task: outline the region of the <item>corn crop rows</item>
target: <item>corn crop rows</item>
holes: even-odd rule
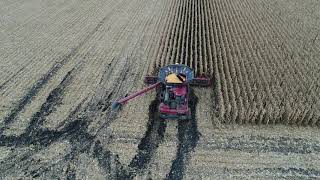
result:
[[[228,0],[224,1],[196,0],[186,1],[176,0],[173,4],[159,41],[159,47],[154,56],[154,60],[149,69],[149,74],[156,74],[159,68],[169,64],[178,63],[187,65],[194,69],[196,76],[206,75],[213,79],[213,90],[216,97],[214,110],[215,114],[222,122],[231,123],[278,124],[319,125],[320,116],[319,109],[319,93],[320,62],[312,54],[319,53],[319,48],[312,46],[307,50],[303,49],[300,44],[294,42],[294,38],[289,32],[295,28],[284,24],[283,20],[277,14],[262,10],[267,6],[268,2],[262,0],[258,2],[248,1],[234,1]]]

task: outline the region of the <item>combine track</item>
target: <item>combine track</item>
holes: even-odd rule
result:
[[[320,3],[316,1],[239,0],[165,0],[151,1],[147,0],[67,1],[15,1],[0,1],[1,28],[0,41],[0,178],[15,179],[20,178],[87,179],[161,179],[256,178],[320,178],[320,136],[318,128],[320,121],[320,80],[320,66],[319,15]],[[188,121],[161,120],[156,111],[159,102],[155,99],[155,92],[134,100],[116,114],[111,111],[111,102],[143,87],[143,77],[147,74],[155,75],[161,67],[175,63],[185,64],[193,68],[197,76],[205,75],[212,78],[214,84],[209,88],[193,88],[191,98],[192,119]]]

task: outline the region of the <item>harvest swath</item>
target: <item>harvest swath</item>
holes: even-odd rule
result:
[[[133,179],[150,178],[155,179],[248,178],[257,179],[288,178],[320,178],[320,87],[320,13],[320,2],[315,0],[168,0],[95,0],[91,1],[75,0],[48,0],[12,1],[2,0],[0,4],[0,141],[0,179],[30,178],[51,179]],[[175,63],[187,65],[193,69],[196,77],[211,77],[212,85],[207,89],[191,87],[189,105],[191,116],[189,121],[162,120],[157,113],[158,102],[155,92],[134,100],[115,115],[111,110],[111,102],[145,87],[142,81],[146,75],[155,76],[162,67]]]

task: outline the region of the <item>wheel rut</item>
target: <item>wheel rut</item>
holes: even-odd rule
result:
[[[200,134],[197,127],[196,112],[196,108],[198,100],[193,91],[192,90],[190,94],[190,98],[189,102],[192,115],[191,119],[187,121],[179,121],[178,124],[178,144],[177,153],[175,158],[172,163],[170,171],[167,176],[166,179],[183,179],[184,171],[189,159],[191,154],[190,154],[194,149],[196,147],[200,137]]]
[[[131,162],[129,166],[129,167],[134,169],[143,170],[150,161],[152,158],[155,152],[161,141],[164,137],[164,135],[166,127],[166,121],[163,121],[165,120],[159,118],[158,113],[155,113],[159,104],[159,100],[154,100],[151,104],[149,108],[149,117],[148,127],[146,132],[145,135],[141,141],[138,146],[138,153]]]
[[[13,121],[16,117],[25,107],[28,104],[32,101],[33,97],[35,97],[40,91],[59,71],[69,60],[77,54],[80,49],[85,43],[89,41],[89,40],[98,30],[101,27],[108,17],[109,16],[105,16],[96,26],[92,31],[88,33],[88,34],[84,39],[84,40],[79,43],[76,47],[72,48],[70,52],[66,55],[58,62],[53,65],[50,70],[39,79],[27,92],[20,100],[17,104],[11,111],[8,116],[5,117],[3,121],[5,125],[6,125]],[[2,89],[5,86],[1,86]]]
[[[162,119],[160,119],[158,115],[157,110],[159,104],[159,100],[155,100],[153,101],[152,101],[149,107],[149,117],[148,126],[144,136],[141,140],[138,146],[137,154],[133,158],[128,166],[128,173],[124,174],[122,178],[127,179],[132,179],[138,174],[144,171],[147,167],[147,166],[153,158],[154,154],[155,156],[156,151],[163,139],[166,128],[166,121]]]
[[[148,126],[144,136],[139,143],[137,153],[133,158],[129,164],[126,173],[121,176],[120,179],[134,179],[137,175],[142,174],[146,174],[147,169],[150,165],[151,161],[154,161],[154,157],[160,146],[163,146],[163,141],[165,137],[165,132],[168,127],[167,121],[171,121],[172,120],[165,120],[160,118],[157,112],[157,109],[159,105],[159,100],[153,100],[149,106],[149,117]],[[196,108],[198,100],[193,91],[191,91],[190,98],[189,102],[192,114],[192,119],[184,121],[174,120],[173,121],[179,121],[177,126],[178,130],[176,135],[178,140],[177,145],[177,151],[172,153],[176,153],[176,154],[171,163],[171,166],[167,175],[166,179],[182,179],[184,174],[185,168],[188,163],[191,153],[197,145],[200,135],[197,128],[196,113]],[[155,174],[154,172],[151,173]]]

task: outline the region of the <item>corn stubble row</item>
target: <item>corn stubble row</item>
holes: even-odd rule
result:
[[[223,122],[230,123],[279,124],[320,125],[319,100],[320,89],[319,88],[320,66],[313,54],[319,52],[319,47],[310,47],[307,52],[297,44],[287,42],[295,38],[286,33],[294,28],[281,24],[285,20],[275,14],[264,9],[264,5],[268,5],[269,1],[265,0],[254,2],[247,0],[243,1],[223,0],[193,0],[189,1],[175,0],[171,5],[159,42],[159,47],[154,56],[154,61],[149,69],[149,73],[156,73],[162,66],[174,63],[186,64],[194,69],[197,75],[204,75],[212,77],[214,81],[213,89],[214,93],[213,113]]]

